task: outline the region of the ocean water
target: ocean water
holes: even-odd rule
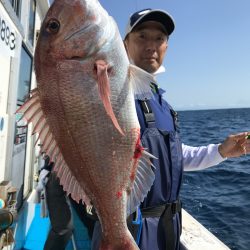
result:
[[[192,172],[185,172],[181,194],[184,208],[202,224],[214,234],[230,248],[240,250],[250,250],[250,236],[249,232],[250,228],[250,155],[229,159],[214,167],[205,170]],[[233,109],[213,110],[191,111],[178,111],[179,117],[182,140],[185,144],[193,146],[198,146],[221,142],[230,134],[246,131],[250,131],[250,108],[244,109]]]

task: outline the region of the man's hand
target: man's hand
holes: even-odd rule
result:
[[[218,147],[219,152],[223,158],[228,158],[237,157],[248,154],[250,153],[250,139],[248,139],[250,132],[243,132],[245,133],[240,133],[235,135],[231,135],[227,137],[223,143],[219,145],[219,149]]]

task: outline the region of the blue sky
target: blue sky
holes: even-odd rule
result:
[[[114,17],[123,36],[125,28],[129,15],[135,11],[149,7],[163,9],[169,12],[175,20],[176,28],[169,41],[169,46],[164,63],[167,72],[158,77],[159,84],[166,90],[166,98],[175,109],[179,110],[241,107],[250,107],[250,0],[158,0],[128,0],[124,1],[114,0],[100,0],[100,2],[110,15]]]

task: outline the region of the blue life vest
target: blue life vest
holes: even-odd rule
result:
[[[155,181],[149,193],[141,205],[141,210],[143,210],[152,207],[158,207],[167,204],[176,202],[178,200],[180,188],[182,180],[183,169],[182,148],[178,132],[177,118],[176,114],[168,103],[162,98],[163,90],[157,88],[154,94],[154,98],[146,101],[147,109],[151,109],[147,118],[142,106],[142,102],[136,99],[136,109],[141,128],[141,139],[143,147],[147,148],[147,151],[159,159],[152,159],[155,168]],[[168,249],[175,250],[179,249],[179,239],[181,231],[181,222],[180,213],[176,213],[171,217],[171,221],[175,240],[170,247],[166,247],[169,241],[168,236],[173,238],[173,235],[165,231],[163,223],[159,223],[159,217],[152,217],[143,218],[142,229],[139,245],[141,250],[163,250]]]

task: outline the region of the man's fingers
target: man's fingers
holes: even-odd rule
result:
[[[241,145],[242,151],[242,153],[246,155],[247,153],[246,146],[245,145]]]
[[[249,140],[247,139],[249,134],[250,134],[250,132],[242,132],[244,133],[240,133],[235,135],[230,136],[229,138],[231,137],[233,140],[235,144],[235,145],[240,144],[241,144],[245,143]]]
[[[250,140],[248,139],[247,139],[244,144],[244,145],[246,149],[247,153],[250,153]]]
[[[244,132],[234,135],[231,136],[236,140],[245,139],[248,134],[250,134],[250,132]]]

